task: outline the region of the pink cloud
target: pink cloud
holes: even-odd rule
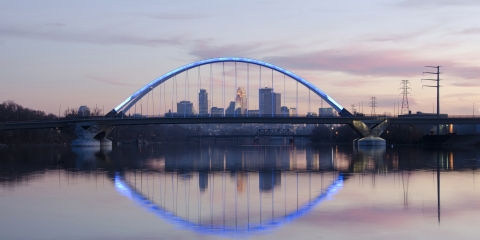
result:
[[[369,76],[382,77],[386,76],[409,77],[417,76],[424,71],[427,71],[424,66],[434,63],[443,66],[448,66],[448,70],[441,72],[445,72],[452,76],[457,76],[469,79],[477,78],[480,74],[480,67],[467,67],[450,60],[420,58],[407,51],[391,50],[382,50],[368,51],[349,48],[350,49],[318,51],[290,56],[284,56],[268,57],[264,60],[288,69],[327,71],[340,72],[360,76]]]
[[[29,39],[44,39],[62,42],[77,42],[94,44],[107,45],[113,44],[136,45],[151,47],[154,47],[164,45],[175,45],[186,44],[189,42],[182,36],[154,37],[148,38],[125,34],[107,34],[101,31],[85,32],[52,31],[49,29],[46,30],[41,28],[23,27],[0,27],[0,36],[4,36],[17,37]],[[61,23],[53,23],[54,25],[46,24],[49,26],[54,26],[59,27]]]
[[[197,57],[200,59],[204,59],[218,57],[224,57],[228,56],[233,57],[250,57],[254,58],[265,53],[276,52],[276,51],[288,48],[292,48],[293,46],[289,44],[274,44],[263,42],[257,42],[242,44],[231,44],[218,46],[213,43],[213,39],[207,41],[201,40],[195,42],[190,51],[189,54]]]
[[[450,85],[462,87],[476,87],[480,86],[480,82],[476,81],[472,82],[473,81],[461,81],[459,82],[455,82],[450,84]]]
[[[425,0],[421,1],[413,0],[404,0],[400,2],[399,1],[398,5],[404,7],[418,7],[427,6],[431,8],[438,7],[442,7],[449,6],[447,7],[456,6],[471,6],[480,5],[480,2],[479,2],[475,0]]]
[[[458,32],[458,33],[463,34],[480,34],[480,28],[469,28]]]
[[[430,61],[423,61],[411,56],[406,52],[395,50],[373,51],[371,52],[363,51],[351,48],[352,49],[330,50],[313,52],[286,57],[282,56],[265,58],[268,61],[286,68],[305,70],[314,70],[344,72],[355,75],[368,76],[412,76],[416,75],[423,70],[423,66]]]
[[[188,13],[180,14],[182,13],[159,13],[161,14],[152,15],[151,18],[165,20],[189,20],[206,18],[207,16],[202,14]]]
[[[47,26],[54,27],[61,27],[65,26],[65,24],[56,22],[52,22],[54,23],[48,23],[44,24]]]

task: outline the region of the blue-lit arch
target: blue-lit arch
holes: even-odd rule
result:
[[[133,189],[118,172],[114,179],[115,188],[120,194],[130,198],[137,204],[143,208],[155,214],[164,220],[177,226],[178,228],[191,230],[203,234],[210,234],[224,236],[228,236],[240,233],[244,234],[247,233],[253,235],[277,228],[296,219],[297,219],[309,212],[322,202],[330,198],[343,187],[344,178],[341,174],[338,177],[327,189],[314,199],[297,209],[297,210],[282,217],[276,218],[267,222],[263,222],[259,225],[249,225],[248,227],[230,226],[219,226],[203,225],[186,220],[177,216],[173,213],[160,206],[157,205],[144,196]]]
[[[271,69],[284,74],[292,78],[314,92],[331,106],[343,117],[351,114],[344,108],[320,89],[308,81],[293,73],[285,69],[269,63],[253,59],[236,57],[223,57],[221,58],[215,58],[198,61],[183,66],[171,71],[157,78],[146,85],[127,98],[123,102],[113,109],[109,115],[127,112],[134,104],[154,88],[176,75],[193,68],[212,63],[227,62],[239,62],[257,65]]]

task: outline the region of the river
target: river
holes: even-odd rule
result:
[[[264,145],[240,146],[224,144],[217,145],[183,144],[149,144],[145,145],[119,145],[109,149],[91,148],[72,148],[68,146],[25,146],[0,148],[0,239],[216,239],[233,238],[268,239],[479,239],[478,226],[480,219],[480,150],[473,148],[437,148],[406,146],[388,146],[384,148],[357,149],[347,145]]]

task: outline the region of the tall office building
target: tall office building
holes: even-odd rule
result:
[[[206,115],[208,115],[208,94],[206,90],[207,89],[200,89],[199,96],[199,113],[201,116]]]
[[[282,94],[273,92],[273,90],[274,89],[265,87],[266,88],[259,89],[259,114],[262,116],[271,116],[280,115],[281,113],[281,95]]]
[[[178,103],[177,104],[177,116],[189,116],[194,115],[194,112],[193,103],[189,101],[182,101]]]
[[[235,112],[235,102],[231,101],[229,105],[225,111],[226,116],[234,116]]]
[[[245,88],[241,87],[240,86],[237,90],[235,102],[235,109],[236,113],[240,112],[240,115],[246,114],[247,110],[247,104],[248,98],[247,100],[246,92]]]

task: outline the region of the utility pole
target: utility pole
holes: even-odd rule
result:
[[[372,109],[371,110],[371,114],[373,117],[376,113],[375,114],[375,109],[377,106],[377,104],[376,97],[371,97],[371,100],[370,105]]]
[[[409,96],[410,92],[408,91],[412,89],[409,86],[409,80],[401,80],[401,84],[402,86],[401,88],[403,97],[401,109],[401,114],[408,114],[409,112],[408,94]]]
[[[422,90],[424,86],[425,87],[433,87],[437,88],[437,118],[439,118],[440,108],[439,92],[440,86],[439,84],[440,80],[440,72],[439,70],[441,66],[426,66],[424,67],[435,68],[438,70],[435,72],[423,72],[423,74],[432,74],[436,75],[436,79],[420,79],[422,80],[435,81],[437,82],[436,86],[434,85],[422,85]],[[437,124],[437,136],[439,133],[439,124]]]

